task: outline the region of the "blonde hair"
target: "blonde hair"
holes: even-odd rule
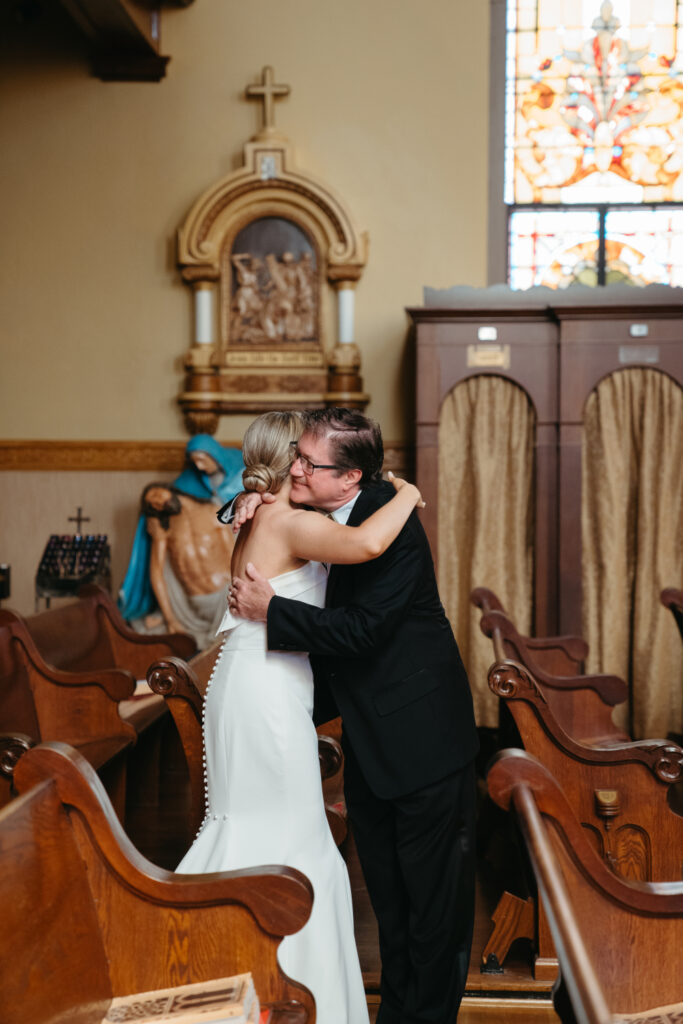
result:
[[[277,493],[289,474],[292,458],[290,443],[298,441],[303,429],[301,415],[297,412],[281,412],[274,411],[264,413],[251,423],[243,436],[242,455],[245,466],[242,476],[244,489],[250,491]]]

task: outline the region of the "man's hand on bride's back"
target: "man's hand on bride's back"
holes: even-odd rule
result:
[[[260,493],[253,491],[246,491],[240,493],[235,499],[233,511],[232,527],[233,532],[237,533],[241,526],[247,521],[252,519],[258,507],[263,503],[269,503],[275,501],[275,496],[269,492]]]
[[[234,577],[229,590],[229,607],[231,612],[243,618],[251,620],[266,620],[269,603],[275,592],[267,579],[250,562],[246,565],[244,578]]]

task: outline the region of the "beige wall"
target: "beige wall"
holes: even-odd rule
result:
[[[449,0],[345,0],[344,5],[318,0],[259,0],[259,4],[198,0],[187,9],[165,8],[162,18],[162,50],[172,55],[166,78],[159,83],[103,83],[90,76],[77,39],[46,41],[43,55],[35,43],[2,58],[0,117],[3,229],[0,263],[3,357],[0,438],[177,438],[184,432],[174,401],[182,382],[179,362],[191,339],[191,295],[174,268],[175,232],[196,197],[213,182],[241,164],[242,145],[258,127],[259,104],[243,100],[243,90],[268,62],[293,91],[276,105],[277,124],[295,144],[300,165],[335,187],[370,238],[370,261],[357,293],[357,338],[363,354],[365,385],[373,397],[368,412],[381,421],[386,436],[401,441],[410,431],[405,305],[421,303],[422,285],[485,284],[488,95],[488,4]],[[221,438],[241,437],[244,419],[226,417],[220,425]]]
[[[182,357],[192,338],[192,296],[175,269],[175,233],[195,199],[212,183],[241,165],[243,145],[259,126],[259,104],[244,101],[243,90],[268,63],[293,92],[276,106],[276,122],[295,145],[299,165],[334,187],[370,240],[369,263],[357,291],[356,335],[362,353],[365,388],[373,397],[367,412],[381,422],[386,439],[409,442],[412,435],[413,384],[405,305],[420,305],[423,285],[485,284],[486,261],[489,4],[483,0],[344,0],[259,0],[258,5],[221,0],[198,0],[186,9],[165,8],[162,17],[162,51],[171,55],[166,78],[159,83],[104,83],[90,76],[82,42],[67,20],[16,28],[0,47],[0,175],[3,203],[0,287],[2,366],[0,377],[0,439],[183,439],[186,435],[175,399],[182,385]],[[105,503],[124,494],[133,510],[140,490],[116,474],[91,485]],[[4,474],[3,499],[18,518],[25,495],[14,474]],[[223,417],[217,437],[238,441],[249,416]],[[20,555],[0,535],[0,560],[15,562]],[[65,508],[57,521],[40,524],[46,533],[63,531]],[[49,499],[54,480],[35,490]],[[129,539],[115,535],[115,546],[129,547]]]
[[[145,485],[156,478],[169,479],[169,473],[120,472],[115,474],[103,472],[36,472],[8,471],[0,474],[0,485],[3,489],[3,498],[0,502],[0,561],[11,564],[11,596],[2,605],[26,615],[35,611],[35,575],[44,549],[51,533],[66,534],[75,533],[75,524],[68,521],[80,505],[90,521],[82,523],[82,533],[105,534],[110,538],[112,579],[112,592],[116,594],[125,575],[137,523],[139,497]],[[40,600],[38,611],[46,608],[46,601]],[[11,501],[4,500],[4,494],[11,495]]]

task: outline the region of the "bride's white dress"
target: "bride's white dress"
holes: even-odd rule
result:
[[[351,892],[346,867],[329,830],[323,802],[316,733],[312,719],[314,682],[307,654],[268,652],[265,623],[245,621],[227,612],[218,632],[228,631],[207,689],[204,710],[205,775],[207,814],[195,841],[176,870],[185,873],[200,873],[279,863],[299,869],[310,879],[314,890],[313,913],[301,931],[284,939],[279,950],[279,962],[286,975],[308,987],[315,997],[317,1024],[368,1024],[367,1006],[354,937]],[[323,606],[327,577],[324,567],[313,562],[269,580],[276,594]]]

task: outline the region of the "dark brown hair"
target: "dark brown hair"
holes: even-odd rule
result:
[[[360,469],[362,471],[361,486],[376,482],[381,479],[384,450],[379,424],[355,410],[344,408],[330,408],[318,410],[311,410],[303,413],[304,432],[309,433],[317,439],[328,438],[333,461],[338,470]]]

